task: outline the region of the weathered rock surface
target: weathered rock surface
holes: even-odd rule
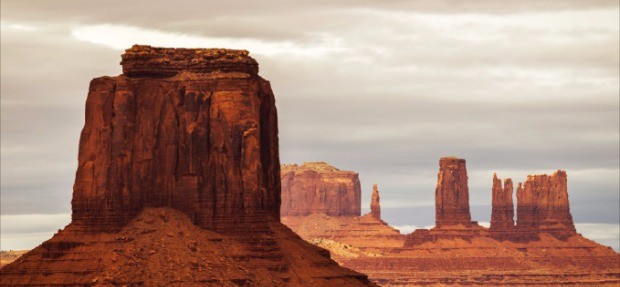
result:
[[[215,72],[238,72],[253,75],[258,75],[258,63],[252,58],[248,56],[249,52],[245,50],[217,49],[196,49],[174,48],[159,48],[147,46],[135,45],[123,54],[121,64],[123,67],[123,74],[130,77],[171,77],[176,75],[183,71],[203,74]]]
[[[322,213],[331,216],[360,216],[361,208],[361,187],[358,175],[356,172],[340,170],[324,162],[310,162],[300,165],[282,165],[281,177],[282,187],[282,195],[281,216],[298,216]]]
[[[517,195],[517,227],[524,236],[516,240],[531,240],[536,238],[538,233],[547,233],[552,235],[559,239],[564,240],[571,236],[576,234],[574,225],[570,211],[567,188],[567,175],[565,171],[559,170],[551,175],[529,175],[522,188],[518,188]]]
[[[460,239],[470,241],[475,237],[488,236],[488,230],[478,225],[478,223],[471,220],[469,208],[469,199],[468,180],[465,160],[454,157],[445,157],[440,159],[439,163],[440,167],[435,195],[436,203],[436,226],[428,230],[425,229],[417,230],[407,235],[404,243],[404,247],[409,247],[422,244],[428,242],[435,242],[440,239]]]
[[[505,179],[503,189],[502,186],[502,180],[497,178],[497,174],[493,174],[492,201],[492,212],[490,226],[490,235],[494,238],[500,240],[507,240],[515,235],[514,209],[513,198],[513,184],[511,178]]]
[[[466,226],[470,225],[471,219],[469,208],[469,200],[468,179],[465,160],[454,157],[445,157],[440,159],[439,163],[440,167],[435,195],[436,201],[436,226],[441,227],[447,225],[461,225]]]
[[[94,79],[91,83],[86,105],[86,119],[80,142],[79,161],[72,202],[73,222],[95,231],[118,230],[146,206],[171,206],[187,214],[200,226],[209,229],[235,229],[236,225],[255,220],[261,221],[267,216],[278,219],[280,200],[277,124],[275,101],[268,82],[254,73],[226,73],[215,66],[213,71],[188,69],[167,78],[152,78],[150,73],[132,73]],[[196,62],[194,56],[220,53],[220,49],[174,49],[134,46],[123,55],[123,70],[144,69],[155,72],[164,67],[182,71],[184,63],[193,67],[205,65],[209,68],[210,61]],[[244,52],[225,49],[225,53],[236,55],[235,59],[226,59],[227,67],[254,61]],[[142,63],[146,59],[160,63],[156,68]],[[155,60],[164,57],[174,59],[174,64]]]
[[[340,267],[330,258],[328,252],[304,241],[282,224],[276,221],[267,222],[260,228],[246,228],[246,235],[230,235],[200,228],[185,214],[171,207],[157,208],[146,207],[117,233],[84,233],[80,226],[71,224],[52,238],[12,263],[0,269],[0,286],[219,286],[233,287],[244,286],[325,286],[372,286],[362,274]]]
[[[268,82],[259,76],[256,62],[243,51],[216,49],[174,49],[133,46],[122,58],[124,74],[116,77],[103,77],[92,80],[86,104],[86,121],[81,135],[79,157],[72,203],[72,223],[49,240],[0,270],[0,285],[7,286],[272,286],[373,286],[364,275],[340,267],[329,258],[329,253],[306,242],[280,223],[280,171],[275,100]]]
[[[370,211],[371,216],[372,216],[380,220],[381,218],[380,198],[377,184],[373,184],[373,190],[371,200],[370,207],[371,213]]]

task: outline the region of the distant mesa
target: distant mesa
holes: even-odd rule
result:
[[[370,279],[384,286],[495,286],[499,285],[524,286],[551,286],[564,285],[587,286],[618,286],[620,282],[620,255],[610,249],[576,234],[569,209],[566,172],[559,171],[551,175],[529,176],[524,185],[519,183],[517,189],[517,221],[513,201],[513,183],[510,178],[503,181],[494,174],[492,180],[492,215],[490,228],[483,227],[471,218],[469,207],[469,193],[466,160],[455,157],[440,158],[437,185],[435,190],[436,206],[436,226],[430,229],[417,229],[407,235],[403,235],[382,220],[378,185],[373,185],[369,213],[363,216],[352,216],[350,203],[341,206],[341,212],[334,211],[335,205],[319,209],[320,204],[297,214],[282,214],[282,221],[309,242],[328,249],[340,264],[369,275]],[[322,178],[337,178],[351,186],[351,182],[359,180],[355,172],[355,179],[341,176],[342,171],[325,163],[307,164],[305,168],[294,165],[283,165],[282,182],[290,180],[286,187],[289,196],[286,200],[303,207],[309,198],[325,198],[330,202],[348,202],[333,196],[350,197],[351,192],[338,192],[340,185],[328,185],[321,183]],[[290,170],[311,176],[297,178]],[[382,198],[390,195],[383,190]],[[299,170],[316,170],[306,173]]]
[[[308,162],[301,165],[282,165],[281,173],[282,195],[282,203],[280,212],[282,216],[292,216],[307,215],[315,213],[321,213],[332,216],[360,216],[361,212],[361,187],[358,174],[354,172],[341,170],[324,162]]]
[[[366,276],[339,266],[325,250],[305,242],[280,222],[280,171],[277,116],[275,101],[269,82],[258,76],[258,64],[244,50],[158,48],[136,45],[126,51],[122,58],[123,74],[115,77],[102,77],[91,80],[86,106],[85,124],[80,137],[78,164],[72,199],[72,223],[49,240],[0,270],[0,286],[332,286],[375,286]]]

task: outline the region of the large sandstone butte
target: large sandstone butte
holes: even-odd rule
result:
[[[445,157],[440,159],[440,169],[438,174],[438,178],[435,195],[436,201],[436,226],[441,227],[447,225],[458,225],[469,226],[471,221],[471,217],[469,209],[469,200],[468,179],[465,160],[454,157]]]
[[[123,74],[116,77],[103,77],[92,80],[86,104],[86,122],[80,138],[79,160],[72,203],[72,223],[53,237],[0,271],[0,286],[357,286],[373,286],[365,276],[341,267],[330,259],[328,252],[305,242],[280,222],[280,168],[278,152],[277,117],[274,97],[268,82],[258,75],[258,64],[244,51],[220,49],[170,49],[136,45],[126,51],[122,58]]]
[[[281,216],[293,216],[308,215],[316,213],[321,213],[332,216],[360,216],[361,196],[361,187],[358,175],[357,173],[349,171],[340,170],[324,162],[308,162],[301,165],[283,165],[281,174],[282,190],[282,197]]]
[[[553,208],[567,212],[546,212],[533,216],[534,227],[517,230],[514,220],[514,207],[512,203],[512,181],[507,179],[503,183],[494,174],[492,191],[493,203],[492,227],[487,229],[472,222],[438,226],[431,229],[419,229],[406,236],[400,235],[398,231],[375,217],[372,212],[361,217],[341,216],[330,216],[320,213],[302,216],[285,216],[281,220],[305,239],[319,246],[329,249],[336,260],[346,267],[368,274],[370,279],[383,286],[598,286],[618,286],[620,282],[620,255],[610,248],[602,246],[575,233],[572,224],[567,221],[568,208]],[[565,177],[549,176],[530,176],[530,180],[538,183],[526,183],[538,198],[546,199],[552,194],[567,198]],[[457,165],[439,165],[446,170],[439,173],[443,194],[451,198],[447,201],[440,197],[443,202],[454,202],[454,187],[460,187],[462,192],[467,181],[453,180],[460,184],[443,184],[446,175],[465,174],[464,161],[452,158]],[[540,199],[531,199],[538,206],[550,206]],[[455,201],[461,204],[460,210],[468,210],[469,202]],[[558,201],[568,203],[567,199]]]
[[[528,240],[536,237],[536,234],[543,232],[550,234],[560,239],[565,239],[577,233],[576,232],[570,211],[567,187],[567,175],[565,171],[559,170],[551,175],[529,175],[523,186],[517,190],[517,227],[522,233],[531,235],[523,239]]]

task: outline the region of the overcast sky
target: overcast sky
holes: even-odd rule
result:
[[[467,159],[470,182],[470,198],[474,220],[489,222],[493,171],[518,183],[529,174],[568,170],[571,208],[576,222],[590,226],[605,226],[616,233],[606,233],[617,249],[620,202],[619,5],[617,1],[440,1],[176,1],[172,4],[160,4],[153,1],[1,1],[1,185],[2,249],[31,248],[18,244],[28,232],[44,235],[68,223],[73,182],[77,165],[78,138],[84,122],[84,106],[90,78],[121,74],[120,54],[134,43],[178,47],[218,47],[247,49],[260,64],[260,74],[271,82],[279,110],[281,162],[326,161],[339,168],[359,172],[363,187],[363,207],[367,211],[372,183],[378,183],[387,221],[395,225],[423,226],[433,224],[434,190],[440,156],[452,155]]]

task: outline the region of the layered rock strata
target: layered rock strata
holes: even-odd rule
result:
[[[492,200],[492,212],[490,226],[490,235],[494,238],[500,240],[507,240],[515,236],[514,208],[513,199],[513,184],[510,178],[504,180],[504,184],[502,188],[502,180],[498,178],[496,174],[493,175]]]
[[[339,267],[325,250],[311,245],[280,223],[280,168],[278,151],[277,116],[274,97],[268,82],[259,76],[256,62],[244,51],[217,49],[175,49],[134,46],[123,55],[123,74],[116,77],[103,77],[92,80],[86,104],[86,121],[81,135],[78,163],[72,203],[72,223],[49,240],[0,270],[0,285],[7,286],[288,286],[373,286],[364,275]]]
[[[340,170],[324,162],[309,162],[301,165],[283,165],[281,173],[282,191],[282,195],[281,216],[300,216],[321,213],[331,216],[360,216],[361,210],[361,186],[357,172]]]
[[[373,190],[371,198],[370,208],[371,212],[370,211],[371,216],[372,216],[380,220],[381,220],[381,215],[380,198],[377,184],[373,184]]]
[[[439,163],[440,167],[435,195],[436,203],[436,226],[441,227],[447,225],[458,225],[469,226],[471,221],[469,206],[469,200],[468,179],[465,160],[454,157],[445,157],[440,159]]]

